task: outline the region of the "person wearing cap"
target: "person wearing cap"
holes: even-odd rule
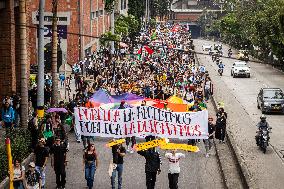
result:
[[[185,158],[185,155],[182,153],[176,153],[177,150],[175,149],[170,152],[172,153],[166,153],[165,156],[168,159],[169,163],[169,170],[168,174],[169,186],[170,189],[178,189],[178,181],[180,170],[179,162],[181,158]]]
[[[61,142],[61,141],[60,137],[56,137],[53,145],[50,150],[51,158],[51,167],[53,167],[56,175],[56,181],[57,189],[65,189],[66,179],[66,170],[67,160],[66,162],[67,147],[65,143]]]
[[[223,107],[219,107],[219,110],[217,114],[216,115],[217,119],[216,120],[216,127],[215,138],[220,140],[219,141],[220,143],[223,142],[223,143],[225,142],[224,139],[225,139],[226,127],[227,113],[225,112]]]
[[[29,165],[29,169],[26,171],[25,176],[24,183],[25,181],[25,188],[28,189],[41,189],[42,187],[42,182],[40,174],[35,168],[36,166],[34,162],[30,162]]]
[[[122,181],[123,165],[124,161],[123,159],[126,154],[126,150],[125,147],[122,146],[122,144],[120,144],[112,146],[112,152],[113,160],[112,162],[114,166],[113,167],[112,173],[111,176],[111,183],[112,189],[115,189],[115,184],[116,174],[118,174],[118,189],[121,189],[122,187]]]
[[[49,155],[48,149],[45,146],[45,139],[43,138],[41,138],[37,146],[34,151],[35,159],[35,163],[36,169],[40,174],[42,181],[42,188],[44,188],[45,182],[45,169],[46,165]]]
[[[160,174],[161,170],[160,168],[162,163],[161,161],[161,157],[159,152],[157,152],[155,148],[150,148],[150,149],[143,151],[138,151],[137,153],[145,158],[146,162],[145,165],[146,181],[146,185],[147,189],[154,189],[155,187],[156,180],[157,174]]]
[[[213,145],[213,140],[215,132],[215,124],[213,122],[213,117],[209,117],[208,120],[208,139],[204,139],[203,141],[205,146],[206,153],[206,157],[209,157],[209,152],[211,148]]]

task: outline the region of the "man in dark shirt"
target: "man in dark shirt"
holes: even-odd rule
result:
[[[115,189],[115,184],[116,172],[118,172],[118,189],[121,189],[122,187],[122,181],[123,163],[123,157],[124,157],[126,153],[126,149],[121,145],[123,144],[119,144],[112,147],[113,161],[114,166],[111,178],[111,181],[112,189]]]
[[[67,150],[66,145],[62,142],[61,141],[59,137],[58,136],[55,140],[55,142],[50,151],[51,157],[51,165],[54,169],[56,176],[56,180],[57,188],[64,189],[65,189],[66,179],[66,169],[65,171],[66,163],[66,156]]]
[[[211,148],[213,145],[213,140],[215,132],[215,126],[213,122],[213,118],[211,117],[209,117],[208,120],[208,139],[205,139],[203,140],[205,145],[206,153],[206,157],[209,157],[209,152]]]
[[[36,169],[40,174],[42,181],[42,188],[44,188],[45,182],[45,169],[47,161],[49,154],[48,150],[45,146],[45,140],[44,138],[40,138],[38,146],[37,146],[34,151],[35,157],[35,163]]]
[[[146,159],[145,167],[146,179],[146,185],[147,189],[154,189],[155,187],[155,185],[157,173],[160,174],[161,170],[160,169],[161,163],[161,159],[160,154],[154,149],[156,148],[152,148],[145,151],[138,151],[138,154],[142,156]]]

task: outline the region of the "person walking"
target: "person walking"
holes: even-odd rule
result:
[[[56,175],[56,189],[65,189],[66,179],[66,168],[67,162],[66,160],[67,148],[65,143],[61,142],[61,140],[58,136],[57,138],[56,136],[54,144],[51,148],[50,152],[51,156],[51,167],[55,169],[54,170]]]
[[[94,178],[95,173],[97,168],[98,168],[98,157],[96,152],[95,145],[93,144],[89,144],[86,151],[84,152],[83,159],[84,168],[85,174],[85,178],[87,181],[87,185],[89,189],[91,189],[93,188]]]
[[[208,139],[204,139],[203,141],[204,141],[206,153],[206,157],[209,157],[209,150],[210,152],[212,145],[213,147],[213,140],[215,132],[215,126],[213,122],[213,118],[211,117],[209,117],[208,120]]]
[[[24,179],[25,185],[25,189],[42,189],[42,182],[40,174],[35,168],[36,167],[34,162],[30,162],[29,167],[30,168],[26,171],[25,176],[25,181]]]
[[[4,105],[1,112],[3,126],[5,127],[6,131],[6,136],[9,136],[12,128],[13,128],[14,117],[14,113],[15,113],[13,108],[12,108],[10,99],[6,99],[4,102]]]
[[[14,161],[13,168],[14,173],[13,182],[14,189],[24,189],[24,185],[23,181],[25,177],[25,167],[21,165],[21,164],[20,160],[16,158]]]
[[[146,185],[147,189],[153,189],[155,188],[156,178],[157,174],[160,174],[161,170],[160,168],[161,164],[161,159],[160,154],[154,149],[156,148],[152,148],[145,151],[138,151],[137,153],[142,156],[146,159],[145,167],[146,179]]]
[[[121,189],[122,187],[122,181],[123,165],[124,161],[123,159],[126,153],[126,149],[121,145],[123,144],[117,144],[119,145],[112,146],[113,162],[113,168],[111,176],[111,183],[112,189],[115,189],[115,184],[116,174],[118,174],[118,189]]]
[[[178,181],[180,170],[179,162],[181,158],[183,158],[186,156],[182,153],[176,153],[176,150],[172,150],[171,153],[166,153],[165,156],[169,161],[169,174],[168,172],[169,188],[172,189],[178,189]]]
[[[41,187],[44,188],[45,184],[45,170],[46,165],[49,155],[48,149],[45,146],[45,139],[43,138],[41,138],[37,146],[34,151],[35,159],[35,169],[40,173],[41,181]]]
[[[220,107],[218,113],[216,115],[217,119],[216,120],[216,128],[215,137],[217,140],[218,138],[220,143],[223,142],[224,144],[226,130],[226,126],[227,114],[224,110],[224,108]]]

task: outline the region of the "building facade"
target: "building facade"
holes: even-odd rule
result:
[[[58,46],[58,67],[59,67],[65,64],[73,65],[84,58],[86,53],[90,53],[96,50],[99,46],[99,37],[105,32],[110,29],[110,16],[104,10],[104,0],[58,0],[58,37],[59,41]],[[20,50],[19,15],[19,11],[18,0],[0,0],[0,89],[0,100],[5,95],[10,95],[15,92],[20,92]],[[38,14],[39,0],[26,0],[27,26],[27,36],[28,70],[29,70],[31,64],[37,64],[37,45],[38,33],[37,29],[38,21]],[[45,0],[45,12],[44,17],[45,23],[44,39],[45,51],[45,66],[46,70],[51,69],[51,38],[52,32],[51,28],[52,22],[52,0]]]

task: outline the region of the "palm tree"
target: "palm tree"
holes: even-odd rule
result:
[[[26,0],[19,0],[19,4],[20,18],[19,20],[20,24],[20,57],[21,77],[21,88],[20,86],[21,92],[21,126],[23,127],[27,127],[28,125],[28,82],[27,65],[28,67],[27,60],[27,41],[26,20]]]
[[[59,96],[58,85],[57,65],[57,45],[58,41],[57,37],[57,1],[59,0],[53,0],[53,12],[52,31],[52,106],[55,107],[58,103]]]

